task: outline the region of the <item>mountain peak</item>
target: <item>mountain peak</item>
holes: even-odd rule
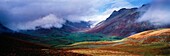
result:
[[[123,8],[118,11],[114,11],[110,16],[111,17],[106,18],[108,19],[99,24],[95,27],[87,31],[89,33],[100,33],[112,36],[116,36],[127,37],[136,33],[142,32],[143,31],[157,29],[161,28],[165,28],[170,27],[169,25],[165,25],[157,26],[159,25],[154,25],[148,21],[146,21],[138,22],[138,19],[143,16],[144,12],[145,14],[146,12],[149,8],[149,6],[151,5],[147,4],[139,8],[133,8],[129,9]]]

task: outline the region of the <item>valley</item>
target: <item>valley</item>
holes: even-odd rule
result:
[[[170,7],[166,5],[170,5],[170,1],[166,0],[155,0],[151,1],[145,0],[140,1],[132,0],[134,1],[128,0],[92,0],[94,1],[88,0],[70,0],[72,1],[66,0],[62,1],[58,0],[32,0],[24,1],[20,0],[14,1],[10,0],[8,1],[4,0],[0,1],[0,9],[0,24],[0,56],[170,56],[170,22],[169,24],[170,17]]]
[[[68,46],[70,47],[62,48],[68,50],[68,52],[70,52],[84,54],[95,56],[101,56],[105,55],[104,56],[120,55],[124,55],[141,56],[146,55],[146,56],[163,55],[170,55],[169,53],[170,51],[170,42],[169,38],[170,39],[169,35],[170,29],[162,29],[158,30],[153,30],[147,31],[134,35],[131,36],[127,38],[121,40],[113,41],[96,42],[86,42],[78,43]],[[138,36],[141,35],[143,36]]]
[[[62,46],[53,46],[45,44],[35,44],[35,42],[33,43],[21,40],[22,39],[14,39],[19,37],[18,36],[6,34],[7,35],[1,35],[1,37],[5,37],[6,38],[1,38],[1,48],[4,48],[0,50],[3,51],[4,51],[12,54],[9,55],[19,54],[17,55],[24,55],[30,53],[30,55],[63,55],[67,56],[74,55],[80,56],[78,55],[87,56],[103,56],[122,55],[127,55],[140,56],[147,55],[151,56],[158,55],[170,55],[169,53],[170,51],[170,39],[169,35],[170,29],[160,29],[156,30],[151,30],[142,32],[131,36],[123,39],[122,40],[108,41],[104,41],[82,42],[77,42],[73,44],[70,44]],[[25,54],[21,54],[23,53],[20,51],[24,51]],[[20,35],[20,37],[24,37],[24,35]],[[13,52],[16,51],[20,53]],[[31,37],[30,35],[29,39]],[[7,44],[10,43],[9,45]],[[36,54],[35,52],[36,50]],[[15,51],[12,51],[13,50]]]

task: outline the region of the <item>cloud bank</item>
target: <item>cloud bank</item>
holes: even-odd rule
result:
[[[118,10],[122,8],[129,8],[134,7],[133,5],[128,2],[128,0],[0,0],[0,22],[6,26],[7,27],[13,30],[21,30],[36,29],[36,27],[48,28],[52,27],[61,28],[65,21],[66,20],[73,22],[88,21],[92,21],[99,22],[106,19],[111,14],[113,10]]]
[[[34,21],[27,22],[22,24],[16,25],[18,26],[17,29],[25,30],[29,29],[36,30],[36,28],[37,26],[43,28],[48,28],[52,27],[61,28],[62,26],[65,22],[66,21],[60,18],[57,18],[55,15],[51,14],[48,15],[42,18],[34,20]]]
[[[141,18],[140,17],[138,21],[141,21],[139,22],[144,21],[148,21],[155,25],[166,25],[170,24],[169,20],[170,22],[170,9],[169,4],[170,6],[170,1],[168,0],[153,0],[153,1],[150,8],[149,9]]]

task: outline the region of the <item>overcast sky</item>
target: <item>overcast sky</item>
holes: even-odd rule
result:
[[[0,22],[7,27],[13,30],[24,30],[31,29],[35,30],[37,26],[44,28],[48,28],[52,27],[61,28],[63,24],[64,24],[66,20],[73,22],[87,21],[91,21],[95,22],[95,24],[101,21],[106,19],[114,10],[118,10],[122,8],[126,8],[139,7],[144,4],[148,3],[151,0],[0,0]]]

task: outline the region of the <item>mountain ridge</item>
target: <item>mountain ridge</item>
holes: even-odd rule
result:
[[[170,25],[166,25],[160,26],[154,25],[148,21],[138,22],[138,18],[139,18],[147,11],[150,6],[150,4],[146,4],[139,8],[134,8],[128,9],[124,8],[119,10],[120,11],[115,11],[104,21],[100,23],[95,27],[86,31],[88,33],[100,33],[112,36],[117,36],[126,37],[134,34],[137,33],[148,30],[163,28],[169,28],[170,26]]]
[[[0,33],[9,32],[13,32],[13,31],[9,29],[0,23]]]

